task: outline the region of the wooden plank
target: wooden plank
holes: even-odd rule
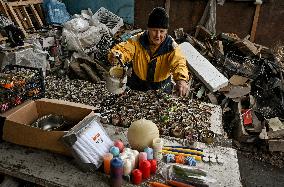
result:
[[[18,18],[17,15],[14,10],[12,6],[8,4],[7,5],[7,6],[10,12],[13,17],[13,18],[19,27],[22,31],[25,36],[27,36],[27,33],[24,28],[21,22]]]
[[[12,20],[8,12],[8,10],[6,4],[2,1],[4,0],[0,0],[0,4],[1,6],[0,10],[2,10],[2,11],[5,15],[6,16],[11,20]]]
[[[268,131],[268,132],[267,135],[268,133],[268,138],[271,139],[276,138],[280,138],[284,137],[284,129],[276,131]]]
[[[42,21],[45,19],[44,16],[42,6],[42,4],[35,4],[35,6],[34,4],[35,8],[37,11]]]
[[[40,27],[44,26],[43,25],[42,21],[34,6],[34,5],[31,4],[30,6],[33,14],[34,14],[36,20]]]
[[[255,41],[256,30],[257,28],[259,17],[260,12],[261,4],[257,4],[256,6],[255,13],[253,21],[253,23],[250,36],[250,41],[253,42]]]
[[[210,12],[210,1],[208,1],[202,16],[198,24],[199,25],[204,26],[207,18],[208,18],[208,16]],[[197,27],[196,29],[195,36],[194,35],[195,39],[198,35],[200,30],[200,27]]]
[[[30,17],[27,11],[25,6],[22,6],[21,8],[24,16],[27,20],[27,24],[28,24],[30,29],[33,31],[35,31],[35,29]]]
[[[269,151],[277,151],[284,152],[284,140],[280,139],[278,140],[270,140],[268,141],[269,145]]]
[[[234,45],[235,46],[243,53],[249,56],[257,55],[258,54],[258,50],[256,46],[249,40],[245,38],[245,39],[235,42]]]
[[[25,18],[22,13],[20,9],[18,8],[14,8],[14,10],[16,13],[23,26],[25,29],[25,30],[29,28],[29,27],[25,19],[23,18]]]
[[[165,9],[168,15],[169,15],[170,11],[170,0],[165,0]]]
[[[36,4],[40,4],[44,2],[41,0],[26,0],[28,1],[23,1],[11,2],[7,2],[7,5],[14,6],[24,6]]]

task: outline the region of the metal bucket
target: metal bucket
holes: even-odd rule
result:
[[[125,72],[125,68],[124,70],[123,67],[115,66],[111,68],[109,72],[109,76],[106,79],[106,87],[108,91],[114,94],[120,94],[124,92],[126,88],[127,78],[127,76]]]

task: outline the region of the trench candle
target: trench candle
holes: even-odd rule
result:
[[[114,156],[110,153],[106,153],[103,157],[104,165],[104,171],[108,176],[110,173],[110,162],[113,157]]]
[[[132,171],[135,167],[135,158],[133,154],[129,154],[127,158],[127,160],[128,158],[131,163],[131,169]]]
[[[123,175],[126,176],[130,174],[132,170],[132,164],[130,160],[129,159],[125,159],[123,162]]]
[[[145,160],[147,160],[147,153],[145,152],[140,152],[139,155],[139,167],[140,169],[140,164]]]
[[[114,157],[118,157],[120,152],[118,147],[112,146],[109,151],[112,155],[113,154]]]
[[[132,152],[134,156],[135,160],[135,164],[134,168],[137,168],[138,167],[139,157],[139,152],[137,150],[133,150]]]
[[[157,169],[157,162],[154,158],[153,160],[149,160],[149,161],[151,165],[151,174],[155,174]]]
[[[123,172],[123,162],[120,158],[116,157],[114,157],[111,161],[110,178],[110,186],[114,187],[118,187],[122,186],[122,184],[123,178],[122,180]]]
[[[152,160],[153,158],[153,149],[149,147],[146,147],[144,150],[145,153],[146,151],[147,155],[147,160]]]
[[[142,174],[141,170],[137,169],[136,169],[132,171],[132,183],[136,185],[137,185],[141,184],[142,180]]]
[[[134,169],[135,165],[135,158],[132,152],[126,153],[124,153],[124,152],[120,154],[120,157],[123,161],[127,159],[131,162],[131,170]]]
[[[154,156],[153,154],[154,159],[162,159],[162,154],[161,152],[163,148],[163,140],[160,138],[157,138],[153,139],[153,148]]]
[[[124,145],[123,142],[119,140],[115,140],[114,142],[114,146],[118,147],[121,153],[124,149]]]
[[[147,179],[150,178],[151,170],[151,163],[147,160],[143,160],[141,163],[139,168],[142,172],[142,177],[143,179]]]

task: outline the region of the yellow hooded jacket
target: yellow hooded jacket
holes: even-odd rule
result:
[[[132,62],[133,72],[131,77],[128,82],[132,82],[132,90],[133,88],[133,83],[136,90],[140,90],[159,89],[171,81],[171,73],[173,76],[174,81],[181,80],[187,81],[189,78],[189,74],[185,59],[181,53],[181,51],[178,46],[178,45],[171,36],[167,35],[166,39],[162,43],[156,51],[152,54],[149,45],[148,33],[147,31],[137,34],[126,41],[118,44],[111,49],[111,53],[119,52],[122,56],[122,62]]]

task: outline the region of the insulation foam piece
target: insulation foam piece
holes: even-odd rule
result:
[[[214,92],[228,85],[228,79],[222,74],[204,57],[189,43],[185,42],[179,45],[179,46],[186,59],[188,62],[188,64],[190,71],[194,73],[205,85],[210,91]]]

